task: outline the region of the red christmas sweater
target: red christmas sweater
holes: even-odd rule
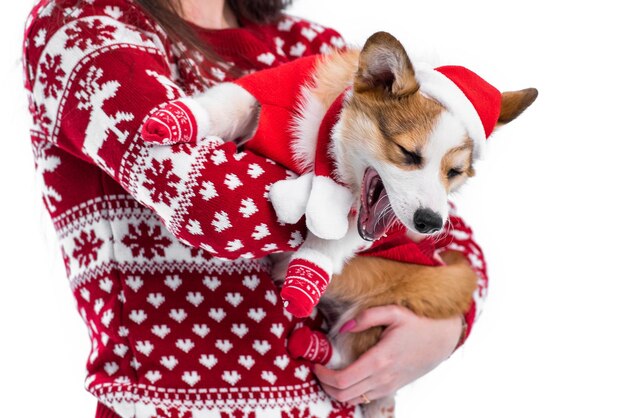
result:
[[[300,322],[281,309],[277,289],[270,278],[267,254],[296,249],[303,240],[304,225],[280,225],[265,194],[270,185],[289,176],[284,167],[250,152],[238,153],[233,144],[212,137],[196,143],[154,147],[140,139],[139,128],[151,109],[165,102],[201,91],[204,87],[230,79],[219,65],[205,61],[200,72],[181,45],[175,43],[131,0],[46,0],[35,6],[27,22],[24,49],[24,72],[33,120],[31,135],[37,174],[42,181],[43,199],[56,228],[70,284],[80,313],[89,331],[92,347],[87,364],[86,389],[123,417],[282,417],[347,417],[359,412],[329,400],[317,383],[306,362],[289,358],[286,347],[287,336]],[[343,45],[343,39],[333,30],[287,15],[272,25],[245,24],[242,28],[216,31],[200,30],[199,35],[226,60],[249,72],[283,64],[297,57],[324,52]],[[487,277],[482,254],[464,221],[453,215],[451,233],[444,239],[387,248],[387,252],[408,252],[449,248],[465,252],[480,278],[474,305],[466,316],[470,327],[486,292]],[[110,416],[105,408],[99,408],[98,417]]]

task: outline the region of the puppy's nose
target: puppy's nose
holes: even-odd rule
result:
[[[434,233],[442,229],[443,223],[441,216],[429,209],[418,209],[414,215],[414,223],[415,227],[420,233],[429,234]]]

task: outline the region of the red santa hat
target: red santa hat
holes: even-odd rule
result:
[[[418,67],[416,69],[416,79],[420,86],[420,92],[437,101],[463,123],[470,137],[474,143],[475,157],[480,159],[487,138],[492,134],[499,117],[501,106],[501,95],[500,91],[470,70],[461,66],[444,66],[436,68]]]

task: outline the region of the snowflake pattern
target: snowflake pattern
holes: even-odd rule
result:
[[[319,418],[316,416],[312,415],[308,407],[301,408],[297,407],[293,407],[290,411],[282,411],[281,414],[281,418]]]
[[[83,51],[96,47],[101,46],[108,40],[113,40],[116,29],[114,26],[103,24],[101,20],[95,19],[90,21],[86,20],[78,20],[75,25],[66,29],[67,39],[65,45],[65,49],[78,48]]]
[[[75,249],[71,255],[78,261],[80,266],[86,267],[97,259],[98,252],[104,243],[102,239],[97,236],[94,230],[87,231],[83,230],[78,237],[74,238]]]
[[[332,410],[328,418],[350,418],[354,417],[356,407],[333,400],[331,402]]]
[[[146,179],[143,183],[143,187],[151,191],[151,197],[154,203],[158,203],[171,204],[171,199],[177,195],[177,184],[182,180],[173,171],[173,164],[171,159],[166,159],[162,162],[155,159],[152,162],[152,167],[145,171]]]
[[[164,257],[165,251],[173,242],[167,237],[162,235],[160,227],[157,225],[150,227],[146,222],[142,222],[137,226],[129,224],[128,230],[128,234],[122,239],[122,243],[131,250],[133,257],[137,257],[141,256],[147,259],[152,259],[157,256]]]
[[[41,65],[40,70],[39,82],[41,83],[45,97],[52,97],[57,98],[59,92],[63,87],[62,80],[66,74],[61,67],[61,55],[54,55],[56,56],[47,55]]]
[[[31,113],[33,120],[34,125],[47,137],[50,133],[50,129],[52,122],[47,113],[45,105],[41,104],[33,103],[31,109]]]
[[[186,411],[182,412],[175,408],[169,408],[167,409],[160,407],[156,409],[156,416],[153,418],[192,418],[192,414],[191,411]]]
[[[245,412],[242,410],[237,409],[231,412],[221,412],[220,414],[220,418],[256,418],[256,412],[253,411],[249,412]]]

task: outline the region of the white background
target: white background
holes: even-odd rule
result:
[[[626,107],[625,26],[618,2],[455,0],[297,0],[292,12],[338,29],[350,41],[361,44],[373,31],[386,30],[397,36],[412,52],[434,58],[440,64],[464,64],[503,90],[534,86],[541,92],[537,101],[523,116],[490,139],[487,158],[478,168],[478,174],[456,198],[462,214],[472,226],[488,258],[491,283],[487,306],[467,345],[436,370],[400,393],[398,417],[526,417],[577,416],[626,417],[626,334],[624,257],[626,229],[623,205],[626,153],[624,123]],[[31,1],[11,1],[0,14],[0,128],[1,231],[0,252],[0,390],[1,416],[91,418],[96,402],[82,389],[89,337],[75,309],[50,222],[39,199],[27,129],[28,123],[19,62],[22,27]]]

